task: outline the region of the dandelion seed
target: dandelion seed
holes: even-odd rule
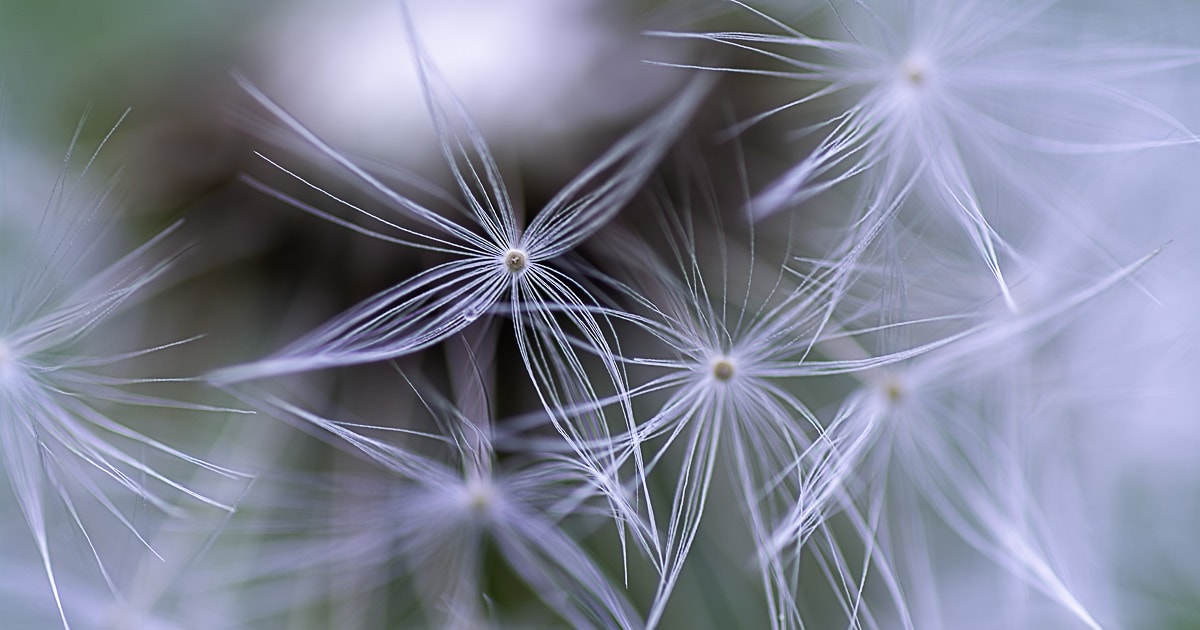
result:
[[[428,348],[464,331],[484,313],[510,317],[524,367],[556,428],[598,480],[605,480],[610,463],[593,447],[609,430],[602,422],[581,422],[560,411],[600,399],[599,382],[585,367],[576,350],[577,336],[596,351],[614,391],[626,390],[622,368],[612,357],[617,353],[610,343],[612,327],[584,275],[559,268],[560,262],[587,267],[569,258],[575,248],[610,222],[638,190],[686,124],[709,88],[707,79],[693,80],[668,104],[621,139],[565,187],[525,225],[523,210],[516,206],[481,133],[414,39],[413,46],[430,111],[445,159],[466,205],[449,209],[467,218],[461,224],[390,188],[316,136],[243,78],[242,87],[290,128],[388,202],[391,210],[418,220],[429,232],[408,228],[322,190],[268,159],[272,164],[336,204],[373,222],[381,231],[368,230],[253,181],[253,185],[308,212],[380,240],[448,255],[453,259],[374,296],[266,359],[221,370],[209,375],[216,384],[227,384],[298,372],[391,359]],[[618,489],[611,489],[615,512],[624,511],[626,500]],[[623,416],[631,430],[633,417],[627,407]],[[455,198],[450,193],[440,193],[439,199]]]
[[[147,265],[144,259],[176,229],[169,228],[136,250],[88,278],[82,272],[105,256],[98,250],[107,229],[106,195],[89,198],[83,181],[69,176],[70,153],[48,190],[49,204],[0,208],[0,220],[33,218],[23,225],[18,219],[0,227],[21,236],[0,251],[0,458],[25,521],[32,534],[64,626],[69,626],[54,567],[55,542],[51,535],[60,513],[82,539],[110,589],[116,590],[93,532],[95,516],[82,509],[90,501],[148,547],[124,506],[129,499],[171,515],[181,513],[170,494],[227,511],[233,509],[173,477],[171,466],[181,464],[219,478],[244,479],[244,475],[192,456],[130,428],[111,415],[113,409],[156,408],[177,411],[230,411],[131,392],[126,386],[180,379],[120,378],[105,374],[102,369],[185,342],[178,342],[110,356],[89,356],[86,349],[95,330],[139,297],[171,267],[175,257]],[[8,180],[9,185],[36,186],[37,177]]]
[[[492,418],[469,418],[431,388],[414,386],[414,392],[447,432],[445,440],[452,451],[450,461],[443,461],[373,436],[394,433],[395,428],[346,424],[317,415],[270,394],[244,390],[247,401],[271,413],[322,429],[390,472],[383,485],[367,477],[339,485],[337,491],[348,507],[327,532],[309,532],[304,554],[297,556],[294,546],[285,546],[279,564],[297,569],[394,575],[398,566],[413,574],[415,589],[433,623],[464,627],[490,626],[483,600],[487,597],[483,561],[485,543],[491,543],[512,570],[552,612],[572,627],[633,629],[642,626],[630,603],[580,546],[558,524],[596,493],[578,466],[562,461],[542,461],[507,470],[495,458],[491,443]],[[288,523],[312,519],[312,515],[288,515]]]
[[[793,392],[790,382],[803,377],[853,373],[880,367],[938,346],[940,342],[890,355],[820,358],[822,345],[854,336],[834,323],[833,315],[854,267],[835,263],[806,275],[755,260],[756,250],[738,251],[717,228],[698,222],[693,215],[715,214],[714,207],[697,203],[676,213],[675,200],[661,193],[651,196],[648,212],[658,222],[661,245],[651,248],[631,233],[610,239],[608,248],[630,267],[630,296],[646,309],[647,316],[626,316],[646,328],[672,357],[621,357],[627,363],[653,367],[666,373],[630,388],[635,399],[650,393],[666,393],[666,401],[638,425],[635,433],[613,437],[624,444],[626,461],[643,448],[651,452],[642,459],[650,466],[660,466],[669,450],[679,452],[683,462],[677,471],[662,546],[654,560],[661,577],[647,625],[658,624],[698,531],[719,457],[727,461],[761,560],[758,567],[774,628],[803,626],[792,573],[771,546],[771,531],[800,496],[816,512],[849,502],[841,483],[848,471],[833,457],[833,466],[809,457],[818,445],[830,439],[823,423]],[[856,582],[837,547],[830,547],[832,582]],[[731,282],[728,268],[754,268],[764,266],[765,274]],[[721,251],[716,274],[706,270],[698,251]],[[708,191],[704,171],[699,165],[687,184]],[[848,611],[859,593],[841,593]],[[637,484],[649,473],[636,464]],[[663,250],[676,259],[664,262],[656,253]]]
[[[931,600],[922,590],[939,587],[928,579],[931,559],[904,550],[915,543],[933,545],[925,536],[928,509],[975,550],[1028,586],[1034,588],[1091,629],[1101,626],[1055,566],[1055,554],[1046,546],[1039,525],[1043,518],[1025,469],[1029,466],[1021,446],[1028,441],[1030,418],[1038,416],[1040,386],[1033,367],[1040,344],[1084,304],[1127,278],[1148,261],[1148,256],[1071,293],[1056,291],[1046,304],[1015,314],[1007,313],[946,345],[892,367],[847,400],[837,422],[827,430],[838,437],[816,446],[829,451],[853,477],[846,487],[861,487],[859,501],[865,514],[893,510],[879,534],[887,543],[889,561],[906,572],[905,588],[917,600]],[[776,542],[794,540],[811,527],[810,518],[799,505],[774,534]],[[925,615],[938,614],[927,603]],[[1045,392],[1052,399],[1060,392]]]
[[[710,41],[753,55],[784,68],[703,66],[709,70],[767,76],[817,86],[796,99],[746,120],[739,130],[786,111],[845,97],[836,115],[801,128],[803,135],[822,134],[816,147],[756,197],[750,208],[760,218],[785,210],[850,180],[860,181],[868,199],[850,219],[856,224],[882,224],[913,189],[925,199],[918,207],[957,224],[989,270],[1010,308],[1014,308],[1005,274],[1009,258],[1020,258],[1010,244],[1014,235],[1001,233],[997,225],[1044,225],[1047,212],[1073,225],[1089,225],[1089,217],[1061,193],[1063,175],[1075,167],[1062,157],[1108,154],[1197,143],[1197,135],[1175,117],[1123,83],[1133,77],[1147,77],[1200,62],[1198,50],[1132,44],[1079,43],[1054,32],[1054,2],[1030,0],[1000,4],[946,0],[830,3],[839,37],[820,39],[805,34],[739,0],[729,0],[767,23],[774,32],[654,33],[659,36]],[[1003,206],[987,197],[992,189],[1002,191]]]

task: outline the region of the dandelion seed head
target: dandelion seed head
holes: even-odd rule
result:
[[[525,251],[516,248],[508,250],[503,258],[504,265],[508,271],[514,274],[518,274],[527,268],[528,262],[528,257]]]
[[[711,362],[711,372],[714,379],[723,382],[727,382],[733,379],[735,375],[735,364],[731,358],[724,356],[719,356]]]

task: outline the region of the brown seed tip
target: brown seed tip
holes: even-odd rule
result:
[[[504,263],[506,268],[513,273],[517,273],[525,269],[528,263],[527,255],[524,251],[517,249],[511,249],[504,255]]]
[[[729,381],[734,375],[734,365],[729,359],[722,358],[713,362],[712,367],[712,373],[715,378],[720,381]]]

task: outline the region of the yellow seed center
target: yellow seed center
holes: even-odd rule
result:
[[[906,395],[905,389],[902,383],[893,378],[888,378],[883,387],[883,392],[888,402],[893,405],[900,403]]]

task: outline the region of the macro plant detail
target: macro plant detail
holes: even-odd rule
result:
[[[780,211],[852,178],[866,179],[874,201],[865,210],[893,207],[893,202],[910,194],[915,179],[928,212],[945,212],[961,228],[994,276],[1007,301],[1011,299],[1002,260],[1019,257],[993,225],[988,191],[1001,188],[1009,206],[1031,206],[1035,212],[1062,214],[1071,224],[1081,223],[1055,194],[1053,181],[1044,181],[1027,166],[1047,163],[1045,158],[1127,152],[1196,142],[1196,136],[1181,121],[1121,85],[1121,81],[1197,62],[1194,50],[1120,43],[1068,45],[1038,24],[1053,19],[1056,2],[1032,1],[995,5],[967,2],[912,0],[892,3],[842,3],[837,12],[841,27],[834,38],[809,36],[741,2],[773,32],[663,32],[656,35],[713,42],[737,48],[785,69],[714,66],[710,70],[763,75],[814,86],[796,99],[747,119],[742,127],[818,100],[845,98],[849,103],[834,116],[801,129],[806,134],[824,133],[815,147],[756,197],[750,210],[759,217]]]
[[[1197,313],[1200,86],[1199,14],[1185,2],[874,0],[509,0],[358,0],[344,4],[126,6],[120,1],[67,18],[52,7],[0,6],[0,490],[0,606],[6,627],[123,628],[846,628],[850,629],[1191,628],[1200,625],[1199,510]]]
[[[175,254],[161,261],[147,260],[178,228],[173,226],[89,276],[85,265],[108,256],[107,221],[115,220],[105,192],[89,192],[84,175],[72,175],[71,151],[54,177],[23,173],[25,178],[7,178],[13,188],[6,190],[16,202],[1,214],[6,237],[0,283],[4,303],[0,315],[0,440],[5,470],[15,501],[6,512],[13,519],[19,510],[33,539],[63,624],[67,624],[55,569],[59,546],[50,534],[63,515],[84,541],[97,569],[110,588],[115,588],[105,567],[115,554],[100,547],[95,522],[107,515],[149,549],[132,514],[147,506],[167,515],[185,515],[183,502],[230,512],[234,509],[177,479],[179,464],[232,480],[244,477],[241,473],[200,459],[118,421],[131,407],[153,408],[159,416],[186,418],[190,412],[218,413],[229,409],[143,394],[129,387],[172,380],[163,376],[132,378],[106,373],[107,369],[183,343],[177,342],[115,354],[91,354],[87,341],[170,269]],[[50,184],[41,200],[33,189],[42,183]],[[54,173],[49,164],[28,167]]]

